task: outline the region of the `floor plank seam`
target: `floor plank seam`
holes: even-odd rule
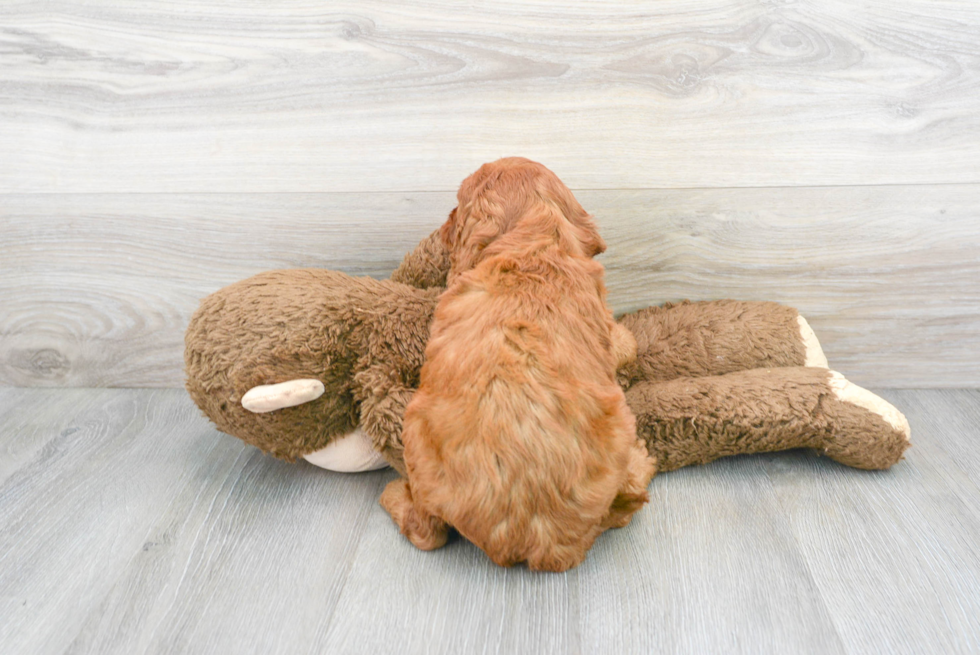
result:
[[[180,592],[183,587],[193,560],[193,556],[201,539],[201,533],[207,528],[213,529],[213,522],[204,519],[198,529],[188,549],[188,555],[174,589],[173,600],[167,608],[160,613],[160,619],[147,636],[146,643],[153,643],[162,626],[166,623],[167,618],[176,605],[178,600],[181,596]],[[236,480],[232,484],[232,489],[226,493],[222,509],[226,506],[234,487],[242,476],[243,471],[250,461],[255,457],[255,453],[248,454],[248,449],[243,448],[236,457],[235,462],[230,468],[226,477],[219,490],[225,485],[232,472],[237,471]],[[210,518],[221,493],[216,493],[211,500],[205,516]],[[244,464],[238,464],[245,457]],[[199,493],[195,500],[201,497]],[[204,541],[211,540],[209,536]],[[204,492],[203,485],[200,492]]]
[[[847,646],[843,632],[827,602],[826,591],[821,585],[817,576],[815,576],[810,562],[805,555],[805,550],[789,518],[789,511],[781,495],[776,492],[776,484],[770,472],[771,462],[765,462],[762,467],[779,511],[779,518],[784,527],[786,534],[791,538],[799,557],[800,562],[806,572],[807,578],[819,594],[820,604],[834,629],[837,642],[843,652],[848,654],[852,652]]]
[[[324,190],[287,190],[240,192],[228,191],[69,191],[44,191],[28,192],[0,190],[0,197],[97,196],[242,196],[306,195],[315,196],[352,195],[373,196],[409,194],[413,195],[430,194],[456,194],[459,187],[447,187],[443,189],[417,189],[409,188],[354,191]],[[980,185],[980,177],[976,180],[943,182],[882,182],[866,184],[821,184],[751,185],[653,186],[613,187],[591,187],[573,186],[569,188],[574,192],[657,192],[767,190],[808,189],[850,189],[904,187],[908,188],[929,187],[966,187]]]
[[[353,568],[361,549],[362,543],[367,530],[368,509],[365,511],[361,525],[361,529],[357,531],[356,542],[353,546],[342,577],[342,581],[337,590],[336,597],[338,600],[343,597],[343,593],[350,579]],[[323,624],[323,635],[328,636],[333,632],[333,623],[338,607],[339,603],[334,603],[329,614]],[[376,500],[379,499],[384,487],[387,483],[383,477],[379,479],[373,496]]]

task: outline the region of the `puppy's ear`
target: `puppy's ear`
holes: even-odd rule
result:
[[[606,244],[599,234],[593,217],[583,210],[580,212],[573,210],[568,217],[569,222],[573,227],[573,231],[575,236],[578,240],[585,255],[590,258],[603,253],[606,249]]]
[[[455,247],[458,240],[457,215],[458,206],[451,211],[446,222],[441,227],[439,231],[440,238],[447,250],[452,251]]]
[[[606,244],[600,236],[593,218],[580,204],[567,186],[550,171],[544,168],[544,174],[539,176],[539,192],[543,198],[554,203],[561,213],[566,222],[571,228],[569,236],[576,241],[583,255],[590,258],[602,253],[606,250]]]
[[[450,279],[473,268],[479,263],[488,244],[500,235],[501,227],[499,222],[480,213],[472,212],[464,217],[461,215],[457,220],[452,245],[448,246],[451,265]]]

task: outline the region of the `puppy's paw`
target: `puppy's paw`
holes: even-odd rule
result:
[[[652,478],[656,473],[657,465],[657,459],[649,454],[642,440],[638,439],[633,444],[630,451],[626,477],[623,484],[602,524],[603,529],[612,529],[625,527],[629,524],[634,513],[641,509],[649,500],[647,488]]]
[[[442,547],[448,539],[448,525],[438,517],[416,507],[411,495],[407,480],[402,477],[389,483],[380,497],[380,504],[390,515],[402,533],[420,550],[432,550]]]
[[[564,572],[579,565],[584,560],[591,542],[587,544],[563,545],[556,545],[541,553],[536,554],[528,558],[527,563],[530,570],[535,571]]]
[[[616,360],[617,369],[622,367],[635,361],[637,354],[637,343],[633,334],[626,328],[618,323],[613,323],[611,332],[612,352]]]

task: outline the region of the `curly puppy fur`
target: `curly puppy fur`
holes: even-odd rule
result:
[[[647,488],[656,464],[636,435],[634,418],[616,381],[617,367],[635,357],[635,339],[615,322],[605,301],[604,268],[591,258],[606,248],[591,218],[551,170],[525,159],[511,158],[484,165],[459,188],[458,205],[440,232],[451,255],[448,287],[437,305],[419,388],[406,410],[402,437],[407,478],[390,483],[381,502],[404,533],[420,549],[443,546],[450,525],[485,551],[495,563],[506,566],[525,561],[532,570],[563,571],[581,563],[596,537],[605,529],[624,526],[648,499]]]

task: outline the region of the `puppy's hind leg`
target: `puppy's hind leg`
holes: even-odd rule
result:
[[[649,499],[647,488],[657,469],[656,459],[649,454],[643,441],[637,438],[630,451],[626,478],[622,487],[613,502],[607,515],[602,522],[602,529],[619,528],[624,527],[629,524],[633,514],[641,508]]]
[[[407,479],[399,478],[389,483],[380,497],[380,504],[388,512],[403,534],[420,550],[434,550],[445,545],[448,535],[448,525],[440,518],[427,512],[413,501]]]

